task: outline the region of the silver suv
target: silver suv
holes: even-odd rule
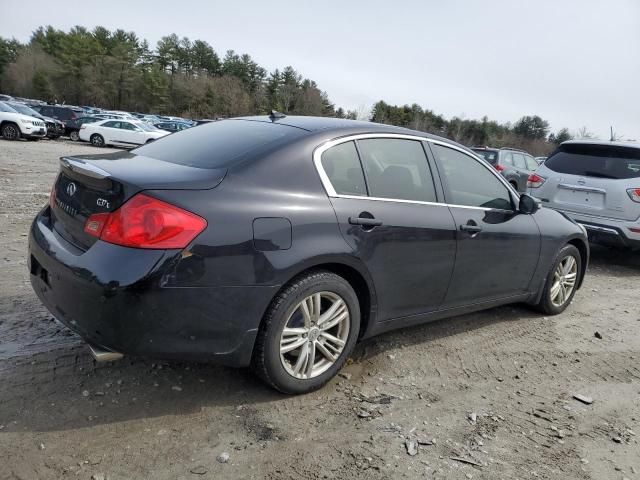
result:
[[[471,147],[473,151],[488,162],[505,177],[510,184],[520,193],[526,192],[528,178],[538,167],[538,163],[531,155],[524,151],[512,148]]]
[[[565,142],[529,177],[528,190],[530,194],[540,199],[544,205],[562,212],[586,227],[592,242],[640,249],[640,143],[588,141],[581,140]]]

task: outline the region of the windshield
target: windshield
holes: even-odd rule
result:
[[[17,111],[5,103],[4,102],[0,102],[0,112],[11,113],[18,113]]]
[[[40,116],[40,114],[31,108],[25,105],[12,103],[11,105],[10,103],[11,108],[12,108],[18,112],[26,115],[38,117]]]
[[[293,140],[304,136],[307,132],[299,128],[267,122],[246,120],[220,120],[174,133],[154,142],[135,149],[134,153],[174,163],[201,168],[225,168],[237,163],[251,154],[260,154],[268,149],[285,145]]]
[[[621,179],[640,178],[640,149],[631,147],[613,145],[569,144],[562,146],[545,161],[545,166],[555,172],[580,176],[614,179]]]

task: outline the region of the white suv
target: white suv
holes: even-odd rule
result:
[[[18,140],[19,138],[34,139],[42,138],[46,136],[47,130],[44,121],[30,116],[19,113],[4,103],[0,102],[0,135],[7,140]]]
[[[640,144],[623,142],[589,141],[566,141],[528,178],[528,190],[531,195],[540,199],[544,205],[562,212],[584,226],[587,230],[591,241],[601,243],[633,248],[640,248]]]

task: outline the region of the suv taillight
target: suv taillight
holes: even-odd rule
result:
[[[631,188],[633,189],[628,189],[627,192],[632,201],[639,203],[640,203],[640,188]]]
[[[534,173],[528,176],[527,185],[528,188],[537,188],[541,186],[546,180],[546,179]]]
[[[143,194],[137,194],[111,213],[100,213],[91,215],[85,223],[84,231],[88,234],[107,242],[128,247],[148,249],[183,249],[198,235],[206,228],[208,222],[199,216],[175,206]]]
[[[494,168],[498,171],[500,172],[506,169],[505,168],[503,165],[497,164],[493,166],[495,167]]]

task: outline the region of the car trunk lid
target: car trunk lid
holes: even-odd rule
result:
[[[581,214],[632,221],[640,218],[640,203],[634,202],[627,193],[629,189],[640,188],[640,149],[614,145],[576,144],[564,144],[547,160],[538,173],[547,179],[540,190],[534,194],[540,197],[552,207]]]
[[[51,205],[53,227],[61,236],[81,250],[86,250],[98,239],[84,232],[84,227],[87,219],[91,214],[112,212],[134,195],[144,190],[194,190],[215,188],[225,176],[226,169],[206,169],[167,162],[129,152],[119,152],[114,154],[67,157],[60,158],[61,168],[53,189]]]

